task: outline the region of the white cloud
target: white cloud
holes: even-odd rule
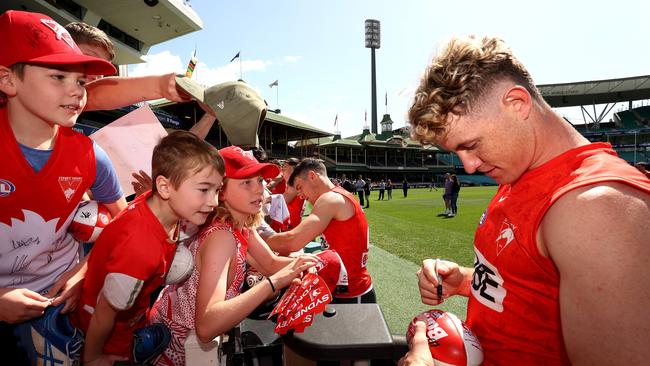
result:
[[[136,64],[129,73],[129,75],[134,76],[156,75],[168,73],[172,72],[177,73],[184,73],[187,65],[184,65],[179,56],[171,54],[171,51],[163,51],[162,53],[146,55],[142,58],[147,62],[139,64]]]
[[[184,74],[187,66],[180,56],[173,54],[168,50],[155,54],[144,55],[145,63],[135,65],[129,73],[132,76],[155,75],[163,74],[172,72],[177,73]],[[209,66],[204,62],[199,61],[194,72],[194,77],[196,81],[204,85],[213,85],[228,81],[238,80],[240,76],[240,64],[238,61],[214,68]],[[261,60],[243,60],[241,63],[241,69],[242,73],[253,71],[253,72],[264,71],[273,62]]]
[[[283,57],[284,61],[292,63],[298,62],[302,57],[303,56],[296,56],[288,55]]]

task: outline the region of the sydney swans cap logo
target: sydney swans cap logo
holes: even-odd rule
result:
[[[71,49],[75,49],[75,44],[71,36],[66,29],[59,24],[53,20],[49,19],[41,19],[41,22],[55,33],[56,40],[63,40]]]

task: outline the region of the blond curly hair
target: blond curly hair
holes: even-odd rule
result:
[[[486,95],[495,83],[508,79],[526,88],[534,99],[541,101],[541,97],[530,75],[521,62],[514,57],[510,49],[500,38],[486,37],[479,39],[474,36],[464,38],[453,38],[439,55],[435,56],[425,72],[415,93],[413,102],[408,112],[412,138],[426,145],[439,143],[447,134],[450,114],[461,116],[469,113],[479,106],[482,96]]]

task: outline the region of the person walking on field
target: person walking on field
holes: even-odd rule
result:
[[[386,185],[385,181],[383,179],[379,182],[378,186],[379,192],[378,196],[378,200],[384,200],[384,196]]]
[[[452,174],[450,178],[452,183],[451,186],[451,191],[449,199],[450,206],[451,212],[446,216],[451,217],[455,217],[457,213],[457,202],[461,186],[456,175]]]
[[[403,197],[406,198],[408,194],[408,182],[406,178],[404,178],[402,183]]]
[[[359,198],[359,203],[363,208],[365,204],[364,195],[365,182],[361,175],[359,175],[357,181],[356,179],[355,184],[356,192]]]
[[[365,184],[364,188],[364,192],[366,204],[365,208],[369,208],[370,202],[370,197],[371,187],[372,183],[370,178],[367,178]]]
[[[392,198],[393,183],[392,182],[390,179],[388,179],[386,184],[387,198],[389,200],[393,199]]]
[[[447,216],[451,214],[452,213],[451,206],[451,199],[453,182],[451,178],[451,174],[450,173],[446,173],[444,183],[444,191],[443,198],[445,206],[445,210],[443,216]]]

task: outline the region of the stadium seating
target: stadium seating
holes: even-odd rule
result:
[[[492,186],[497,184],[493,179],[487,176],[483,175],[456,175],[462,185],[479,186]]]

